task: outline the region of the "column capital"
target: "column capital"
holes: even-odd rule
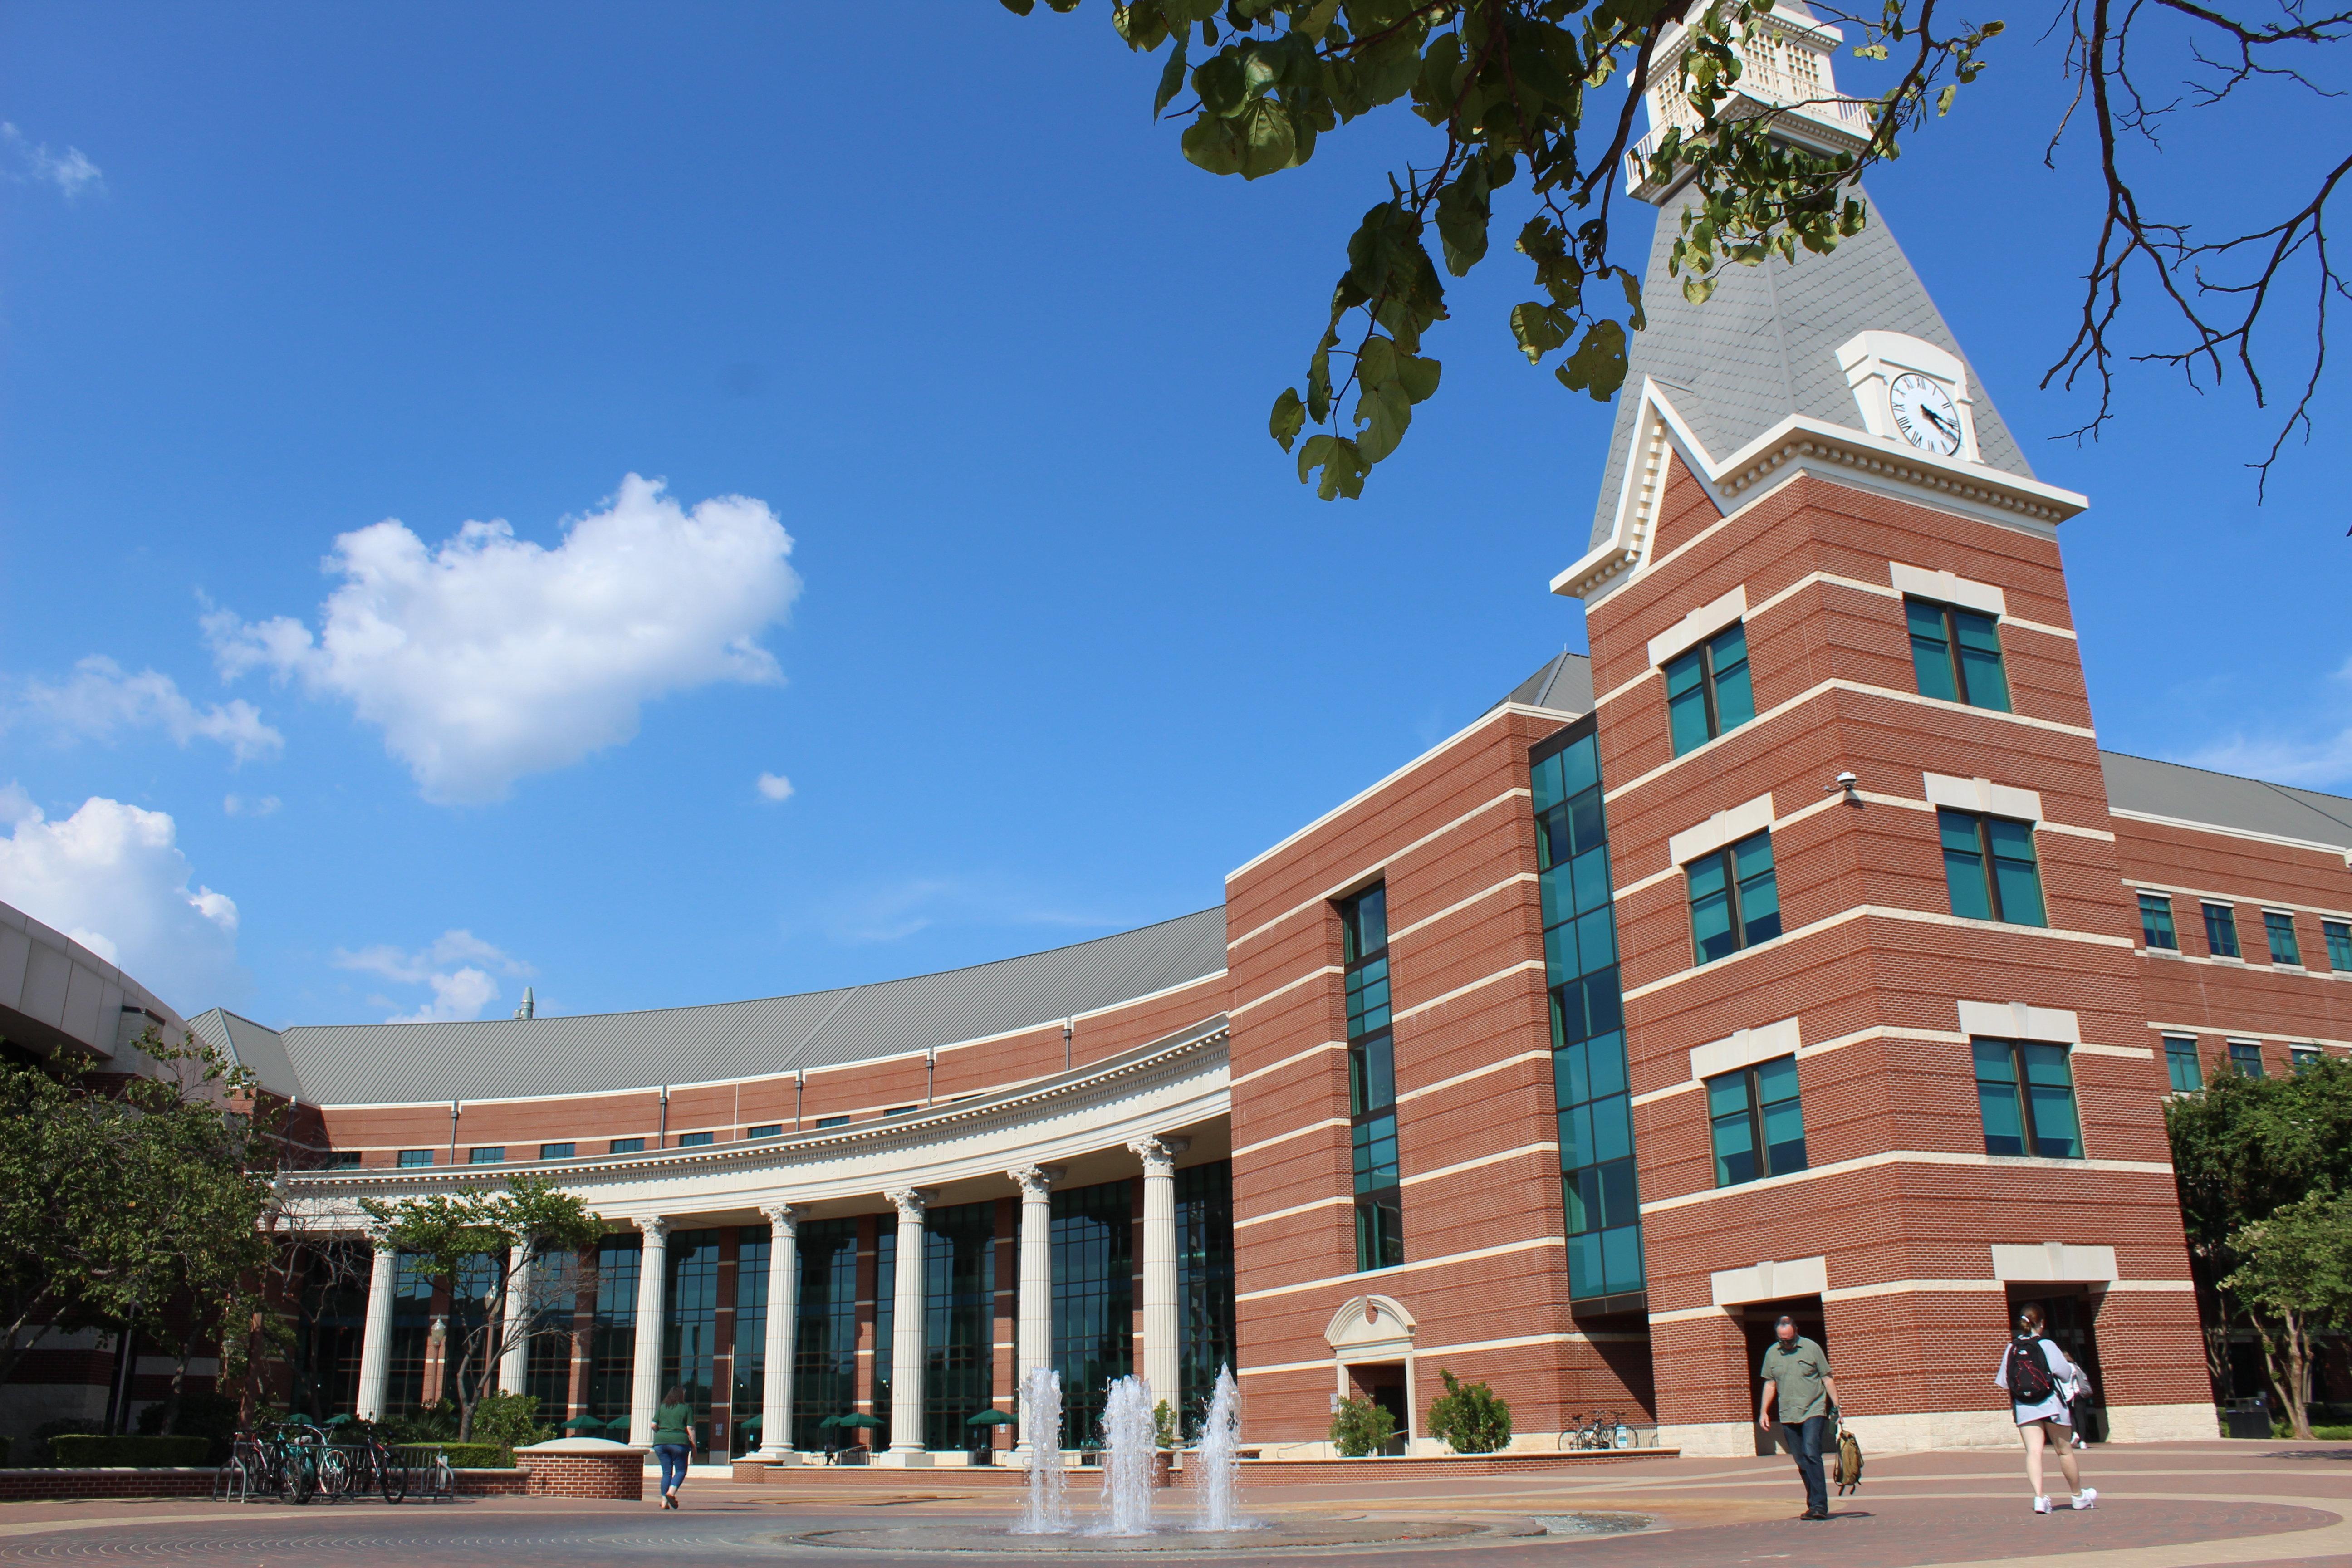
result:
[[[1019,1185],[1024,1201],[1034,1202],[1045,1201],[1053,1184],[1066,1175],[1066,1167],[1032,1164],[1011,1169],[1005,1174]]]
[[[1130,1142],[1127,1147],[1142,1160],[1146,1176],[1169,1177],[1173,1175],[1175,1157],[1190,1147],[1191,1139],[1184,1137],[1166,1137],[1151,1135]]]
[[[797,1221],[803,1212],[791,1204],[780,1202],[762,1205],[761,1211],[770,1221],[775,1237],[789,1240],[796,1237]]]
[[[932,1194],[929,1190],[914,1187],[887,1190],[884,1195],[895,1207],[901,1223],[919,1222],[923,1219]]]
[[[665,1216],[654,1215],[635,1218],[634,1224],[647,1242],[665,1242],[672,1223]]]

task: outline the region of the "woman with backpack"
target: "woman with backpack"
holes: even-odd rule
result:
[[[2044,1490],[2044,1446],[2055,1446],[2063,1474],[2072,1492],[2071,1507],[2079,1511],[2095,1506],[2097,1490],[2082,1486],[2073,1439],[2072,1401],[2089,1391],[2089,1377],[2044,1333],[2045,1316],[2039,1304],[2028,1303],[2018,1313],[2016,1335],[2003,1354],[1995,1381],[2011,1398],[2015,1420],[2025,1447],[2027,1476],[2034,1492],[2033,1510],[2040,1515],[2052,1511],[2051,1500]]]

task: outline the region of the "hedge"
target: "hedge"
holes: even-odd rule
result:
[[[67,1468],[196,1467],[206,1463],[213,1448],[212,1439],[203,1436],[109,1436],[82,1434],[58,1434],[48,1440],[56,1467]]]
[[[449,1464],[455,1468],[516,1468],[513,1450],[503,1446],[491,1444],[449,1442],[419,1447],[437,1447],[446,1456]]]

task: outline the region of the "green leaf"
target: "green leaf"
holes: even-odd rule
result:
[[[1181,148],[1187,160],[1213,174],[1232,174],[1241,173],[1241,156],[1232,124],[1202,110],[1179,140]]]
[[[1587,391],[1596,401],[1606,403],[1622,385],[1628,367],[1624,331],[1615,320],[1605,318],[1592,323],[1572,354],[1554,374],[1568,389]]]
[[[1544,354],[1566,342],[1572,327],[1572,321],[1565,311],[1540,302],[1530,301],[1516,305],[1509,313],[1509,322],[1514,338],[1531,364],[1539,364]]]
[[[1287,388],[1277,398],[1274,404],[1269,421],[1270,434],[1287,452],[1304,427],[1306,411],[1296,388]]]
[[[1443,365],[1436,358],[1400,353],[1397,363],[1398,379],[1411,401],[1417,404],[1432,396],[1438,388]]]
[[[1940,90],[1937,100],[1937,113],[1939,117],[1948,114],[1957,96],[1958,87],[1952,84],[1947,84]]]
[[[1618,268],[1618,275],[1628,304],[1630,315],[1629,326],[1634,331],[1643,330],[1646,323],[1643,307],[1641,284],[1630,268]]]
[[[1165,65],[1153,100],[1153,118],[1157,119],[1181,89],[1184,79],[1187,62],[1187,43],[1183,35],[1177,35],[1174,46]]]
[[[1488,225],[1491,211],[1487,174],[1484,160],[1470,159],[1461,175],[1440,191],[1435,204],[1437,226],[1447,268],[1454,276],[1464,276],[1484,257],[1488,247]]]
[[[1133,0],[1133,4],[1115,4],[1113,9],[1114,28],[1133,52],[1150,52],[1155,50],[1167,38],[1169,32],[1160,0]],[[1050,0],[1054,9],[1060,11],[1068,7]]]
[[[1301,484],[1306,483],[1309,473],[1318,468],[1323,471],[1317,494],[1326,501],[1341,496],[1353,500],[1360,497],[1363,477],[1369,468],[1355,440],[1327,435],[1310,437],[1299,450],[1298,472]]]
[[[1360,451],[1366,464],[1377,463],[1390,455],[1397,447],[1412,419],[1411,401],[1401,384],[1391,380],[1378,384],[1363,384],[1355,414]]]
[[[1289,115],[1280,102],[1262,97],[1250,103],[1235,122],[1239,150],[1239,171],[1245,180],[1254,180],[1291,166],[1297,159],[1297,143]]]
[[[1247,91],[1243,65],[1236,50],[1231,47],[1219,51],[1192,71],[1192,83],[1206,111],[1223,118],[1239,114],[1247,100]]]
[[[1703,304],[1710,298],[1717,286],[1716,279],[1699,277],[1695,274],[1685,279],[1682,285],[1682,289],[1686,300],[1694,304]]]
[[[1006,8],[1016,16],[1028,16],[1034,9],[1034,0],[1000,0]]]

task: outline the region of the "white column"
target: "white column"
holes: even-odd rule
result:
[[[1189,1139],[1147,1137],[1128,1145],[1143,1162],[1142,1372],[1155,1402],[1165,1400],[1172,1409],[1180,1406],[1174,1177],[1174,1158],[1189,1145]]]
[[[364,1322],[356,1413],[361,1421],[381,1420],[385,1409],[397,1254],[386,1237],[373,1236],[373,1258]]]
[[[509,1247],[508,1278],[500,1337],[501,1351],[499,1381],[499,1391],[512,1395],[523,1393],[527,1376],[531,1314],[530,1255],[524,1247]]]
[[[772,1225],[764,1342],[764,1374],[761,1443],[755,1457],[769,1463],[794,1463],[792,1443],[792,1412],[799,1278],[795,1208],[779,1204],[763,1209]]]
[[[925,1321],[924,1219],[929,1193],[908,1187],[885,1194],[897,1209],[891,1403],[890,1462],[900,1465],[924,1465],[929,1462],[924,1441]]]
[[[1026,1387],[1031,1373],[1052,1365],[1051,1184],[1065,1173],[1063,1167],[1029,1165],[1006,1173],[1020,1186],[1022,1205],[1019,1233],[1015,1397]],[[1035,1437],[1024,1425],[1019,1433],[1018,1461],[1025,1468]],[[1058,1433],[1048,1439],[1058,1448]]]
[[[650,1447],[661,1387],[660,1383],[667,1220],[651,1216],[637,1222],[644,1239],[637,1294],[629,1432],[632,1446]]]

